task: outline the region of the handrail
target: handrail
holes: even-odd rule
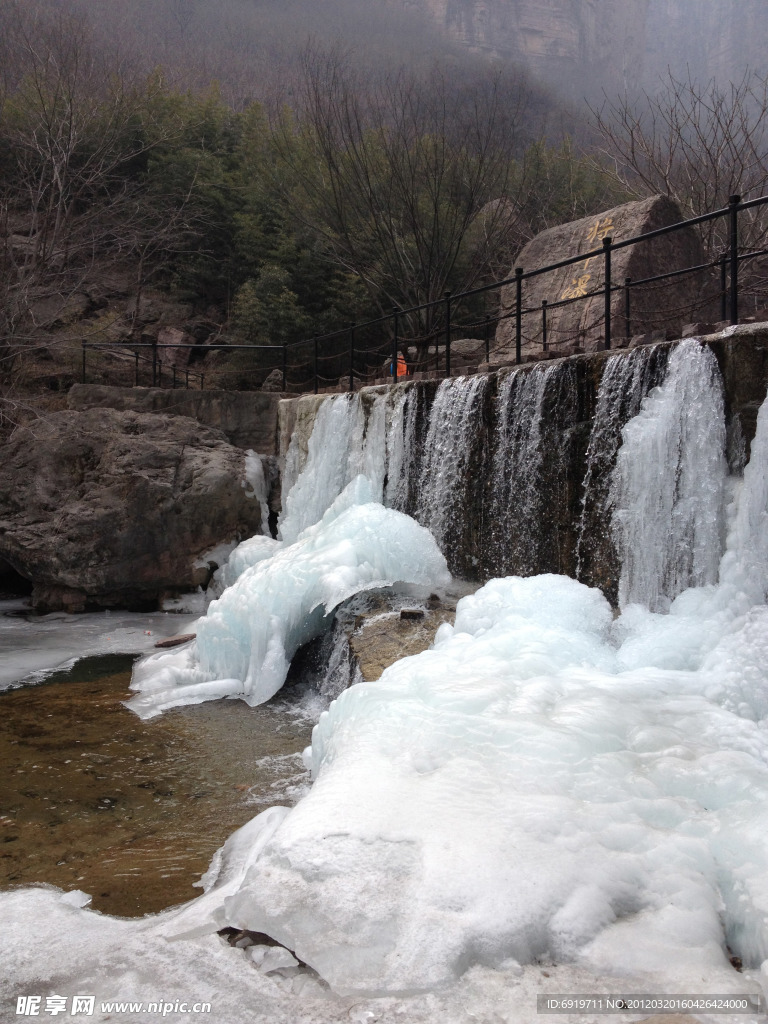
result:
[[[442,297],[405,308],[394,308],[394,312],[280,345],[212,343],[202,347],[204,351],[229,351],[272,352],[276,357],[275,369],[281,370],[283,392],[288,390],[289,370],[298,371],[302,366],[309,376],[291,386],[319,392],[320,380],[347,379],[350,391],[373,370],[377,377],[393,375],[403,337],[402,326],[411,315],[432,309],[439,311],[436,328],[420,338],[411,338],[409,344],[435,345],[435,365],[442,347],[444,355],[444,374],[450,377],[452,368],[451,347],[454,330],[484,328],[486,361],[490,358],[490,325],[514,317],[515,363],[522,362],[522,317],[541,312],[543,351],[552,350],[551,326],[546,317],[555,309],[601,295],[604,299],[602,321],[604,348],[612,347],[611,298],[618,291],[624,292],[624,327],[627,338],[631,329],[631,290],[720,266],[721,318],[738,323],[739,265],[744,261],[768,254],[768,248],[739,253],[738,214],[768,204],[768,195],[744,201],[734,194],[725,207],[619,241],[604,236],[601,246],[529,271],[517,266],[513,276],[456,293],[445,292]],[[635,280],[626,277],[621,285],[611,281],[611,256],[620,250],[721,218],[728,218],[728,245],[719,258],[709,262]],[[541,306],[526,308],[523,303],[523,283],[591,259],[603,260],[604,285],[579,295],[542,301]],[[138,384],[139,349],[152,349],[152,384],[162,378],[162,362],[157,354],[166,349],[201,350],[197,343],[130,342],[121,344],[83,342],[83,383],[86,379],[86,350],[134,352]],[[497,315],[461,324],[454,314],[460,302],[514,285],[514,301]],[[389,340],[362,347],[358,344],[361,332],[386,325],[389,329]],[[346,360],[346,369],[330,378],[320,377],[319,362],[329,359]],[[348,354],[322,352],[329,342],[349,337]],[[311,345],[309,358],[289,361],[289,353]],[[185,369],[185,381],[197,377],[204,388],[204,375]],[[373,356],[379,362],[361,369],[360,359]],[[425,355],[425,364],[433,357]],[[174,369],[173,386],[177,383]]]

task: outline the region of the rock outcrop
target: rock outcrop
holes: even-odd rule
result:
[[[764,0],[743,0],[727,3],[718,0],[515,0],[404,0],[409,7],[420,6],[455,39],[470,49],[517,62],[549,82],[599,98],[604,88],[610,95],[641,88],[656,92],[659,80],[671,66],[685,79],[687,65],[703,82],[715,77],[721,84],[740,79],[746,66],[760,68],[768,16]]]
[[[102,385],[74,384],[67,395],[68,408],[79,411],[97,408],[108,408],[139,413],[154,413],[188,417],[223,432],[230,444],[243,449],[252,449],[264,455],[276,453],[278,395],[268,393],[229,391],[210,389],[203,390],[138,387],[114,387]]]
[[[165,595],[205,584],[216,565],[214,555],[208,563],[204,556],[219,545],[234,542],[261,531],[262,508],[245,480],[245,453],[229,443],[223,433],[186,417],[101,409],[57,412],[17,430],[4,448],[0,473],[0,559],[33,584],[32,606],[41,611],[103,607],[141,608],[155,606]]]
[[[613,347],[629,336],[660,329],[669,331],[669,337],[678,337],[683,323],[705,319],[711,312],[712,284],[701,271],[672,278],[664,282],[638,284],[652,277],[703,264],[700,241],[692,228],[681,229],[613,252],[611,279],[614,288],[611,305]],[[550,352],[592,351],[604,348],[605,303],[603,291],[605,286],[604,257],[600,254],[551,272],[522,281],[522,353],[527,354],[542,353],[544,341],[542,301],[547,300],[547,346]],[[683,218],[677,203],[663,195],[623,205],[590,217],[543,231],[524,247],[515,263],[528,273],[580,254],[602,249],[603,239],[610,237],[614,244],[681,222]],[[516,285],[505,286],[501,292],[501,314],[490,362],[512,362],[515,354],[515,319]],[[637,283],[631,288],[630,319],[626,320],[623,284],[628,278]]]

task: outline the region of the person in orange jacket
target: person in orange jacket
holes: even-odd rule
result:
[[[402,352],[398,352],[396,368],[396,374],[397,378],[408,376],[408,367],[404,356]],[[390,375],[393,375],[392,364],[390,361]]]

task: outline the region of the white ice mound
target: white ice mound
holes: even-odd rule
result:
[[[612,974],[629,968],[663,977],[695,969],[704,977],[726,968],[725,941],[755,964],[768,954],[768,861],[757,840],[768,825],[768,733],[756,720],[767,705],[766,694],[750,696],[722,675],[736,651],[757,686],[756,667],[765,648],[765,617],[754,619],[711,658],[711,671],[676,671],[651,666],[626,672],[612,643],[611,611],[601,594],[565,577],[495,580],[459,604],[455,628],[442,626],[433,649],[392,665],[377,682],[358,685],[344,692],[317,725],[313,737],[314,788],[286,817],[224,907],[228,924],[268,932],[316,969],[338,991],[394,993],[448,984],[473,964],[531,963],[544,956]]]
[[[240,697],[253,706],[268,700],[281,688],[295,650],[321,632],[331,610],[358,591],[404,582],[440,587],[450,580],[445,560],[430,533],[409,517],[370,501],[371,486],[362,475],[351,482],[317,524],[305,530],[294,544],[279,547],[273,556],[248,567],[196,623],[197,642],[183,652],[153,655],[135,667],[132,686],[141,692],[127,703],[140,717],[151,717],[170,707],[226,696]]]
[[[255,535],[238,544],[225,563],[214,574],[211,586],[215,595],[220,596],[228,587],[232,586],[245,571],[258,563],[273,556],[282,543],[266,535]]]

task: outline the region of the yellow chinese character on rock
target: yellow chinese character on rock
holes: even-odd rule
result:
[[[588,283],[591,278],[591,274],[587,273],[571,279],[571,283],[570,287],[566,288],[562,294],[560,299],[569,299],[583,297],[587,292]]]
[[[597,241],[601,241],[612,234],[615,229],[612,217],[605,217],[602,221],[598,219],[592,226],[587,237],[587,241],[591,243]]]

